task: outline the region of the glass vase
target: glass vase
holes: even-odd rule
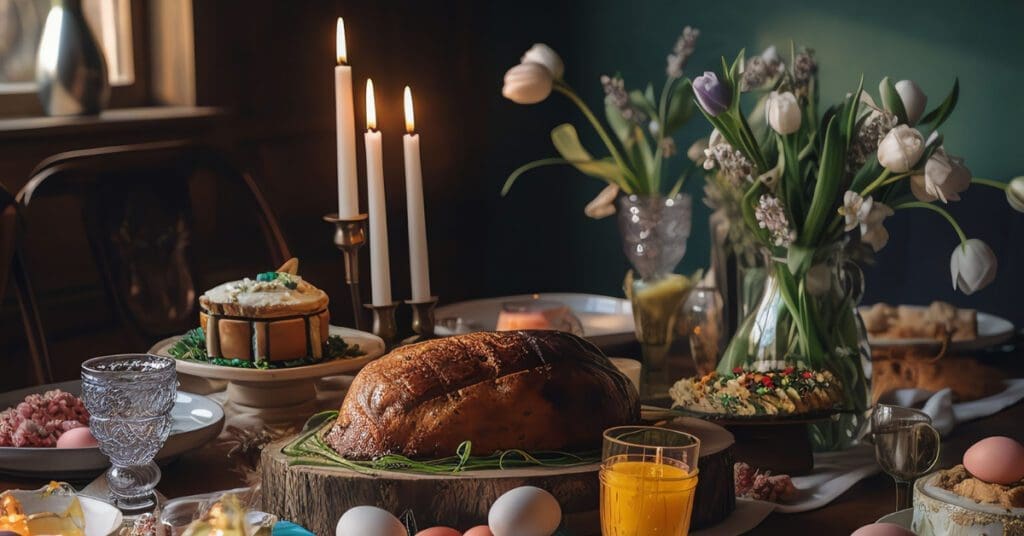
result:
[[[831,371],[843,386],[842,412],[838,419],[810,426],[811,438],[816,450],[839,450],[850,446],[863,432],[869,399],[870,348],[856,306],[863,292],[863,277],[857,265],[846,259],[839,246],[816,252],[807,274],[801,277],[792,273],[786,259],[765,252],[765,276],[763,293],[752,310],[741,323],[726,349],[718,367],[719,374],[731,374],[735,368],[762,371],[792,367]]]
[[[618,197],[618,219],[624,252],[634,269],[627,275],[624,289],[632,304],[636,333],[642,349],[642,366],[640,390],[641,399],[650,402],[666,397],[670,384],[666,356],[673,339],[676,317],[691,284],[686,277],[673,272],[684,256],[691,228],[692,200],[688,194],[677,194],[673,196],[647,195],[631,195]]]

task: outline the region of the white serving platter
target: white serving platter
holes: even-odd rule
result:
[[[1012,338],[1014,331],[1014,325],[1008,320],[998,316],[978,311],[977,316],[977,324],[978,336],[974,339],[951,341],[950,351],[974,351],[1000,344]],[[939,340],[926,338],[916,338],[894,339],[873,337],[869,334],[869,344],[874,348],[918,346],[936,346],[942,344]],[[926,309],[924,306],[911,306]]]

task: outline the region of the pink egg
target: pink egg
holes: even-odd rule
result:
[[[78,427],[64,432],[58,439],[56,443],[56,448],[81,448],[96,447],[98,443],[88,427]]]
[[[963,458],[963,464],[969,473],[979,479],[986,482],[1004,485],[1009,485],[1024,479],[1024,445],[1011,438],[1003,436],[993,436],[977,442],[966,451]]]
[[[463,536],[494,536],[490,528],[486,525],[479,525],[481,526],[476,526],[470,529],[463,534]]]
[[[457,530],[447,527],[433,527],[419,531],[415,536],[462,536],[462,534]]]
[[[853,532],[850,536],[915,536],[914,533],[895,524],[889,523],[874,523],[862,527]]]

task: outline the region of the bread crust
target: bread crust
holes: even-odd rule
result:
[[[413,458],[433,458],[452,455],[463,441],[471,441],[473,454],[483,455],[506,449],[579,451],[600,448],[603,430],[609,427],[639,422],[639,397],[634,387],[594,345],[569,333],[550,331],[523,331],[469,334],[428,341],[400,348],[366,366],[355,378],[342,405],[337,421],[325,440],[342,455],[351,459],[367,459],[395,452]]]

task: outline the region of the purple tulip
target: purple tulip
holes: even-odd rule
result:
[[[732,92],[728,85],[720,81],[714,72],[705,71],[703,75],[694,79],[692,83],[694,93],[699,103],[706,113],[711,116],[717,116],[728,109],[731,103],[732,96]]]

